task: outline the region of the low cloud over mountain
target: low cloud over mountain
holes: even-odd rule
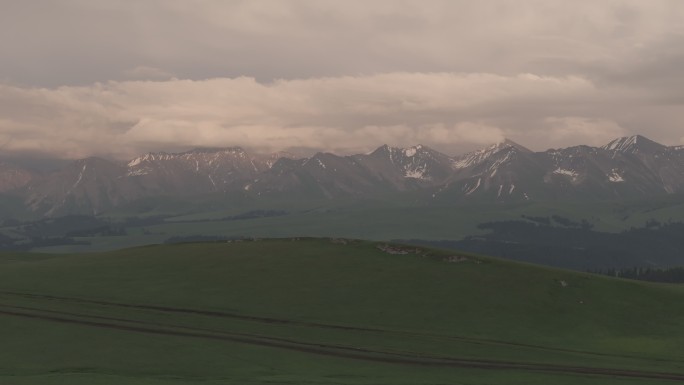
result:
[[[508,137],[539,150],[583,143],[599,145],[614,137],[642,133],[665,144],[683,144],[684,59],[684,3],[677,0],[577,2],[554,0],[491,1],[476,4],[471,1],[375,1],[368,3],[328,1],[206,1],[191,5],[184,1],[154,0],[132,4],[106,1],[67,0],[36,5],[29,2],[10,2],[0,15],[0,145],[3,153],[40,153],[74,159],[92,155],[124,159],[146,150],[186,150],[195,146],[245,146],[258,151],[278,149],[317,149],[348,153],[370,151],[377,142],[406,147],[419,142],[453,154]]]

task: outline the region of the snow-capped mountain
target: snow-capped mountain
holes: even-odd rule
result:
[[[525,192],[520,189],[520,185],[531,176],[537,177],[540,172],[538,165],[531,159],[534,153],[530,150],[510,140],[501,142],[471,153],[455,158],[453,162],[454,172],[444,185],[438,187],[433,195],[435,199],[452,200],[462,197],[469,199],[480,197],[496,201],[525,200],[529,199]]]
[[[462,195],[494,201],[549,200],[621,199],[646,197],[684,191],[684,151],[676,147],[667,147],[640,136],[617,138],[600,148],[583,145],[560,149],[553,149],[542,152],[532,152],[512,142],[504,142],[455,159],[458,169],[445,186],[438,187],[434,198],[452,200]]]
[[[256,176],[269,168],[268,163],[269,157],[255,157],[238,147],[215,149],[197,149],[181,153],[148,153],[124,163],[95,158],[90,158],[76,161],[66,168],[30,183],[19,192],[26,197],[27,203],[31,210],[51,215],[70,213],[99,213],[144,197],[168,195],[179,197],[189,197],[240,189]]]
[[[166,191],[172,191],[178,195],[191,195],[222,191],[243,186],[246,181],[250,180],[256,175],[268,169],[267,162],[250,155],[240,147],[220,149],[196,149],[188,152],[172,154],[168,153],[150,153],[134,159],[127,163],[127,171],[124,177],[129,179],[143,190],[149,193],[162,193]]]
[[[617,138],[600,148],[611,152],[614,154],[649,154],[661,152],[667,148],[667,147],[640,135],[635,135],[633,136]]]
[[[400,148],[385,145],[368,154],[341,156],[329,153],[318,153],[310,157],[298,158],[290,154],[253,155],[241,148],[197,149],[181,153],[149,153],[126,162],[116,162],[95,158],[79,160],[56,172],[39,177],[33,174],[0,164],[0,189],[22,196],[30,210],[48,215],[72,213],[100,213],[143,198],[159,196],[171,196],[187,199],[203,195],[228,193],[258,199],[275,196],[281,201],[316,198],[365,197],[415,191],[426,200],[426,204],[470,201],[501,202],[520,202],[534,200],[570,200],[640,198],[684,192],[684,147],[667,147],[640,136],[617,138],[602,147],[579,146],[535,152],[508,140],[464,155],[452,157],[422,145]]]
[[[301,196],[307,196],[333,198],[343,196],[361,196],[371,194],[406,191],[429,187],[445,180],[453,171],[451,158],[425,146],[419,145],[407,148],[397,148],[384,145],[369,154],[346,156],[340,156],[329,153],[318,153],[311,157],[297,160],[281,159],[269,170],[263,173],[252,182],[245,186],[245,190],[255,194],[278,194],[294,192]]]
[[[426,146],[418,145],[407,148],[398,148],[385,145],[380,147],[372,153],[367,155],[359,155],[355,156],[356,159],[370,169],[377,176],[385,175],[395,177],[412,179],[434,183],[441,181],[448,177],[453,169],[452,165],[453,159]]]

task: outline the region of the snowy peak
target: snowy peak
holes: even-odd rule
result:
[[[528,153],[532,153],[532,151],[506,138],[504,141],[494,144],[482,149],[474,151],[463,156],[456,158],[453,163],[453,169],[461,169],[476,166],[489,160],[494,156],[498,157],[500,155],[507,159],[510,158],[510,154],[515,152]]]
[[[146,162],[160,162],[185,159],[191,159],[201,157],[212,156],[215,158],[223,157],[242,158],[247,158],[248,156],[246,152],[240,147],[230,147],[228,148],[198,148],[188,151],[180,153],[168,153],[164,152],[150,153],[140,156],[131,160],[127,163],[128,167],[134,167]]]
[[[432,180],[445,178],[451,169],[450,164],[454,161],[451,158],[426,146],[418,145],[398,150],[402,156],[398,163],[405,178],[419,180]]]
[[[403,148],[393,147],[386,144],[379,147],[368,155],[376,155],[389,156],[393,158],[398,156],[403,157],[409,158],[417,156],[424,154],[436,153],[438,152],[426,146],[419,144],[414,146]]]
[[[501,202],[540,199],[628,199],[684,192],[684,147],[665,147],[640,135],[615,139],[601,148],[582,145],[536,153],[508,139],[458,157],[450,157],[421,144],[403,148],[384,145],[369,154],[341,155],[318,153],[310,157],[295,156],[287,153],[252,155],[239,147],[217,148],[201,148],[179,153],[158,152],[145,154],[126,162],[112,162],[96,158],[81,159],[53,173],[29,175],[0,163],[0,190],[21,194],[28,208],[46,215],[101,212],[141,198],[160,196],[192,197],[220,193],[236,193],[258,199],[266,195],[280,194],[287,199],[357,197],[408,191],[425,191],[426,198],[450,202],[464,199]]]
[[[451,165],[453,159],[443,154],[424,145],[419,144],[414,146],[403,148],[392,147],[387,145],[383,145],[368,155],[357,155],[353,157],[362,163],[374,174],[381,178],[389,178],[390,174],[404,181],[437,181],[442,180],[448,176],[452,170]]]
[[[172,158],[172,155],[162,152],[158,153],[149,153],[135,158],[129,161],[127,164],[128,167],[134,167],[146,162],[151,162],[163,160],[168,160]]]
[[[329,153],[322,152],[318,152],[309,158],[305,158],[302,163],[302,166],[307,166],[316,168],[317,167],[323,170],[327,170],[328,166],[327,164],[333,163],[337,163],[337,161],[341,158],[336,155]]]
[[[500,148],[505,149],[514,149],[523,153],[532,153],[533,151],[509,139],[503,139],[505,140],[497,144]]]
[[[368,154],[367,155],[374,158],[383,159],[389,159],[393,163],[394,158],[401,153],[401,149],[390,146],[386,144],[379,147],[375,150]]]
[[[639,153],[654,153],[666,149],[666,146],[660,144],[640,135],[635,135],[631,136],[618,138],[601,147],[603,149],[609,151],[634,154]]]
[[[168,153],[164,152],[154,153],[149,153],[131,160],[126,164],[129,169],[128,176],[139,176],[149,174],[155,169],[170,169],[177,168],[203,174],[210,173],[219,168],[234,169],[243,169],[250,172],[258,172],[268,167],[266,162],[252,157],[239,147],[230,147],[228,148],[199,148],[180,153]]]
[[[403,151],[404,156],[408,157],[412,157],[416,155],[419,151],[423,149],[423,146],[421,145],[417,145],[415,146],[403,149],[402,151]]]
[[[607,144],[601,147],[604,149],[611,151],[622,151],[620,152],[628,151],[636,146],[638,142],[639,136],[635,135],[633,136],[625,137],[621,137],[613,140]]]

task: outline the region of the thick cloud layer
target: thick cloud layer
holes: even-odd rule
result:
[[[367,151],[382,143],[405,145],[421,143],[454,153],[509,137],[536,149],[585,143],[602,144],[616,136],[640,133],[667,144],[684,144],[684,23],[684,2],[677,0],[608,0],[599,2],[551,0],[433,1],[208,1],[157,0],[135,1],[62,0],[49,2],[9,0],[0,14],[0,140],[3,152],[40,152],[69,158],[95,155],[125,158],[146,151],[186,149],[190,147],[240,145],[266,151],[293,148],[308,148],[340,152]]]

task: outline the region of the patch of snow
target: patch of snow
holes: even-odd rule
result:
[[[624,178],[619,174],[619,170],[615,169],[613,169],[610,174],[607,175],[610,182],[617,183],[625,182]]]
[[[216,153],[215,155],[214,153],[209,162],[209,165],[213,165],[218,159],[219,158],[219,154]]]
[[[160,153],[149,153],[137,158],[132,160],[128,163],[128,167],[134,167],[146,161],[164,161],[171,160],[178,157],[178,154],[169,154],[162,152]]]
[[[409,169],[405,170],[405,174],[404,177],[407,178],[422,179],[426,179],[425,176],[425,169],[417,168],[415,169]]]
[[[388,146],[387,149],[388,155],[390,162],[390,163],[395,164],[394,157],[394,153],[396,150],[395,148],[391,147]]]
[[[515,190],[515,186],[514,184],[510,184],[512,185],[510,186],[508,194],[510,195]]]
[[[414,157],[417,152],[416,147],[412,147],[404,150],[404,155],[408,157]]]
[[[142,164],[143,158],[141,157],[139,157],[132,160],[128,163],[128,167],[133,167],[139,165],[141,162]]]
[[[171,160],[175,158],[175,155],[171,154],[163,153],[162,153],[155,155],[153,153],[152,157],[152,160],[158,160],[162,161]]]
[[[528,195],[526,194],[528,193],[523,193],[525,199],[528,200],[530,199]]]
[[[319,159],[317,159],[319,165],[324,169],[326,169],[326,167],[324,163]]]
[[[496,173],[497,172],[499,167],[508,161],[510,158],[511,153],[509,151],[503,158],[499,159],[498,159],[490,166],[489,170],[493,170],[491,177],[493,177]]]
[[[563,169],[559,167],[557,169],[553,171],[553,174],[563,175],[568,176],[574,179],[575,179],[578,177],[578,173],[576,171],[567,169]]]
[[[487,160],[491,156],[500,152],[501,150],[514,148],[513,146],[507,143],[498,143],[483,149],[478,150],[465,155],[459,159],[454,160],[452,163],[452,168],[457,169],[461,169],[480,164]],[[509,151],[504,158],[495,162],[490,169],[497,167],[509,159],[510,155]]]
[[[503,185],[502,183],[499,187],[497,195],[497,198],[501,196],[502,191],[503,187]]]
[[[637,144],[637,140],[638,136],[634,135],[629,137],[622,137],[614,140],[601,148],[606,150],[619,152],[622,151],[626,151],[631,149]]]
[[[471,189],[466,192],[465,195],[469,195],[476,191],[480,186],[481,184],[481,178],[478,178],[476,185]]]
[[[136,170],[131,170],[127,172],[126,176],[130,177],[135,176],[140,176],[149,174],[149,170],[145,169],[140,169]]]
[[[83,175],[86,170],[87,166],[85,163],[81,171],[80,172],[76,182],[74,184],[69,191],[70,191],[77,187],[80,182],[82,181]]]
[[[213,179],[211,175],[208,175],[208,177],[213,186],[216,187],[216,184]]]
[[[455,160],[452,163],[452,168],[454,169],[458,169],[467,168],[471,163],[471,159],[469,158],[461,158],[463,159]]]

